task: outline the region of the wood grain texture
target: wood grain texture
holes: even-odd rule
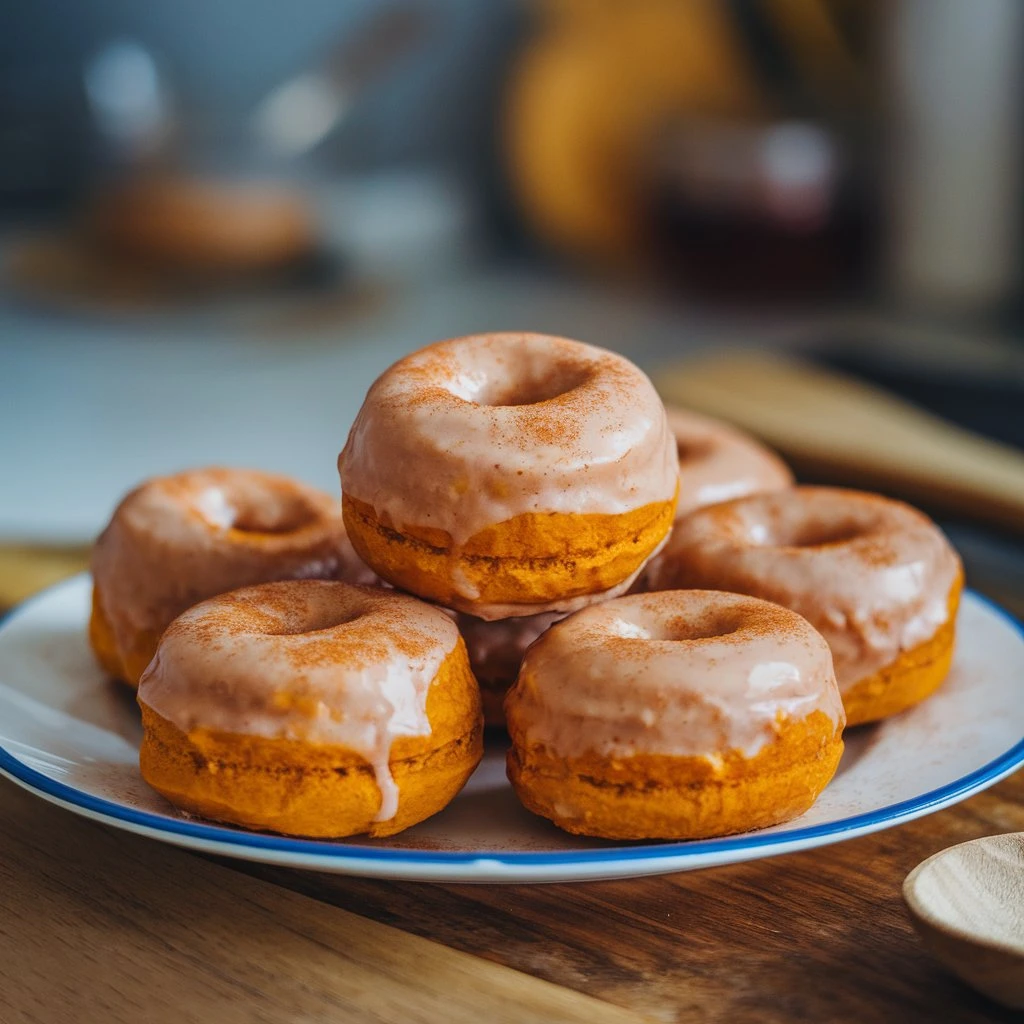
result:
[[[373,918],[647,1014],[660,1021],[735,1024],[784,1024],[791,1021],[1011,1022],[1020,1016],[994,1005],[944,972],[917,940],[900,895],[902,879],[920,860],[951,844],[982,835],[1024,828],[1024,773],[959,806],[890,831],[817,850],[762,861],[664,877],[577,885],[502,887],[387,883],[247,865],[243,869]]]
[[[1019,532],[1024,531],[1024,453],[954,426],[880,389],[790,358],[758,352],[731,351],[725,354],[702,356],[665,369],[654,378],[666,402],[680,404],[740,425],[777,449],[800,471],[855,485],[876,487]]]
[[[642,1016],[357,916],[167,846],[114,831],[72,816],[0,780],[0,1022],[4,1024],[208,1024],[250,1024],[254,1022],[379,1022],[383,1024],[465,1024],[573,1021],[583,1024],[639,1024]]]
[[[791,1021],[1010,1022],[1021,1016],[992,1004],[944,972],[915,937],[899,893],[903,878],[915,864],[946,846],[988,834],[1024,829],[1024,772],[966,803],[878,835],[786,857],[666,877],[579,885],[507,887],[388,883],[226,862],[222,869],[191,855],[80,821],[0,782],[0,1024],[234,1021],[508,1021],[637,1020],[786,1024]],[[488,964],[456,969],[438,946],[406,945],[406,931],[598,999],[562,1008],[554,988],[520,1008],[531,981],[522,974],[486,974]],[[256,886],[243,873],[273,881],[315,899],[293,904],[271,887]],[[393,927],[358,945],[362,916]],[[387,991],[383,1006],[373,993]],[[387,968],[373,960],[383,952]]]

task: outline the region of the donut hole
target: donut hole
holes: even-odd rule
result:
[[[806,520],[796,523],[781,523],[752,516],[742,516],[734,525],[738,530],[737,537],[743,543],[758,547],[770,547],[794,549],[807,549],[847,543],[869,535],[874,529],[873,523],[848,519],[840,519],[831,521],[819,518]]]
[[[674,642],[689,642],[718,639],[731,635],[740,630],[741,622],[738,616],[726,612],[700,616],[696,618],[680,615],[662,621],[659,635],[653,638]]]
[[[785,546],[801,548],[821,547],[849,542],[864,536],[868,531],[866,524],[849,521],[831,522],[814,521],[804,523],[788,537],[783,540]]]
[[[301,616],[297,615],[288,617],[274,628],[265,631],[266,636],[298,636],[332,630],[356,621],[362,617],[363,612],[358,610],[340,610],[336,608],[324,607],[312,609],[308,614]]]
[[[276,535],[293,533],[313,524],[318,517],[317,511],[299,498],[283,502],[279,501],[271,505],[251,504],[239,509],[231,525],[232,529],[243,533],[266,534]]]
[[[260,495],[246,494],[233,495],[218,487],[205,489],[199,496],[196,503],[202,516],[212,525],[219,529],[228,529],[242,533],[266,535],[282,535],[293,533],[311,525],[318,519],[319,511],[300,494],[269,493]]]
[[[554,363],[538,360],[524,360],[523,365],[512,368],[500,379],[490,376],[477,380],[475,385],[452,391],[459,396],[480,406],[495,407],[515,407],[535,405],[551,401],[571,392],[588,381],[592,375],[589,367],[575,363]]]
[[[705,460],[711,453],[713,445],[709,439],[701,438],[677,438],[676,446],[677,458],[680,463],[689,463]]]
[[[619,619],[612,626],[612,631],[617,638],[649,641],[686,642],[721,638],[735,633],[742,625],[739,616],[723,612],[718,614],[700,616],[695,618],[682,615],[667,618],[651,616],[644,616],[642,621]]]

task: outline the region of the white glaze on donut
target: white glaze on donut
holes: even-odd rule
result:
[[[708,587],[753,594],[799,611],[823,633],[832,648],[837,676],[844,690],[895,661],[901,653],[930,639],[949,620],[949,595],[961,571],[959,558],[940,530],[925,515],[907,505],[872,494],[834,488],[802,487],[744,498],[699,510],[677,523],[669,543],[648,574],[649,588]]]
[[[373,768],[383,801],[376,820],[389,820],[397,812],[398,794],[389,766],[391,746],[397,737],[430,735],[426,704],[430,685],[459,641],[459,632],[449,615],[414,598],[383,590],[325,581],[287,581],[243,589],[205,601],[181,615],[166,629],[156,655],[139,684],[139,700],[186,733],[201,729],[234,734],[339,746],[361,755]]]
[[[125,497],[96,544],[92,560],[92,573],[105,616],[121,648],[131,647],[133,636],[141,632],[160,633],[175,616],[201,599],[236,588],[276,579],[354,576],[367,572],[346,538],[338,499],[284,477],[254,471],[216,468],[189,471],[148,481]]]
[[[690,411],[670,407],[666,410],[670,428],[676,440],[679,460],[680,492],[676,515],[677,520],[695,509],[750,494],[774,491],[793,486],[793,475],[783,461],[773,452],[743,432],[726,424]]]
[[[779,606],[750,597],[707,591],[673,591],[629,596],[587,608],[550,627],[528,650],[517,682],[506,700],[506,716],[529,744],[538,744],[557,756],[578,757],[592,752],[604,757],[627,757],[639,754],[704,757],[714,761],[732,749],[751,757],[776,736],[780,722],[803,719],[817,709],[839,726],[845,722],[827,643],[803,618]]]
[[[458,546],[483,529],[525,513],[620,514],[652,503],[672,501],[679,481],[675,446],[660,399],[646,376],[629,361],[608,351],[566,339],[533,334],[506,333],[471,336],[431,345],[397,362],[372,385],[338,461],[343,488],[351,497],[371,505],[380,520],[393,527],[430,527],[446,531]]]

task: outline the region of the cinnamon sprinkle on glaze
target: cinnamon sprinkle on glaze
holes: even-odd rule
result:
[[[776,736],[780,723],[822,711],[840,728],[845,720],[827,644],[804,618],[786,609],[755,598],[713,591],[673,591],[620,598],[590,607],[551,626],[527,651],[517,682],[506,700],[506,714],[525,735],[527,744],[538,744],[557,757],[580,757],[592,752],[604,757],[628,757],[643,753],[717,758],[722,751],[736,749],[751,757]]]
[[[434,344],[397,362],[372,385],[338,461],[343,488],[349,495],[372,506],[381,521],[401,527],[427,526],[445,530],[457,546],[487,527],[531,512],[623,513],[654,502],[673,500],[679,478],[675,447],[659,397],[647,377],[628,360],[601,349],[570,340],[539,335],[506,333],[472,336]]]
[[[150,479],[124,497],[94,548],[91,568],[99,600],[121,648],[130,648],[137,633],[159,635],[174,617],[202,599],[236,588],[277,579],[358,576],[366,573],[345,535],[339,500],[288,478],[250,470],[210,468]]]
[[[183,731],[208,730],[232,734],[296,740],[348,748],[363,756],[374,769],[383,798],[378,820],[388,820],[397,810],[397,793],[389,769],[390,748],[398,736],[428,736],[431,730],[426,708],[427,694],[443,663],[459,642],[458,630],[449,615],[414,598],[380,589],[327,581],[287,581],[251,587],[205,601],[181,615],[166,629],[155,657],[139,684],[139,700]]]
[[[678,522],[667,545],[648,569],[647,583],[654,590],[682,587],[711,587],[755,595],[802,613],[827,639],[832,649],[837,677],[844,691],[897,659],[901,653],[929,640],[949,619],[949,596],[962,572],[959,557],[936,525],[926,515],[903,503],[872,494],[845,489],[803,486],[772,494],[750,496],[696,511]]]

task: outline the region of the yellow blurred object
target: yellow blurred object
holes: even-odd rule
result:
[[[620,265],[634,263],[645,249],[647,185],[651,159],[660,136],[680,121],[754,121],[786,115],[753,54],[751,39],[729,4],[716,0],[545,0],[537,5],[540,29],[513,69],[506,96],[504,145],[512,189],[533,229],[547,242],[574,255]],[[850,11],[834,0],[759,0],[748,5],[748,15],[769,31],[792,76],[831,110],[858,108],[865,94],[858,57],[841,28],[840,20],[867,23],[875,3]]]
[[[25,545],[0,545],[0,611],[15,605],[37,592],[85,569],[88,565],[89,547],[44,547]]]
[[[926,412],[885,391],[787,355],[735,348],[718,353],[708,352],[662,369],[654,380],[665,400],[738,425],[778,450],[798,472],[839,483],[887,490],[904,498],[1020,533],[1024,527],[1024,455],[1017,449],[973,433]]]
[[[762,110],[762,97],[722,7],[716,0],[646,0],[627,6],[559,0],[553,5],[557,14],[523,55],[509,85],[506,114],[506,146],[512,185],[526,214],[543,237],[564,249],[621,263],[634,255],[642,241],[642,161],[650,138],[670,119],[682,113],[698,116],[754,116]]]

